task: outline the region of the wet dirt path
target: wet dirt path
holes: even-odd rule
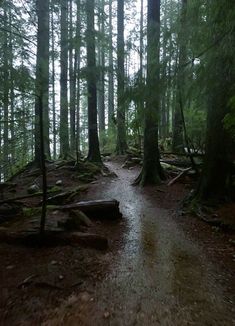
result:
[[[223,289],[216,280],[222,277],[216,267],[207,260],[203,254],[202,248],[188,238],[172,216],[174,209],[164,208],[158,203],[142,188],[130,186],[136,173],[122,169],[118,163],[108,163],[109,168],[119,176],[111,182],[107,179],[99,188],[98,198],[115,198],[120,201],[120,208],[127,222],[127,228],[125,233],[123,247],[113,259],[111,270],[102,282],[96,284],[87,300],[77,301],[72,302],[69,312],[60,311],[56,318],[49,319],[46,325],[113,325],[117,326],[134,325],[231,325],[235,322],[233,318],[232,303]]]

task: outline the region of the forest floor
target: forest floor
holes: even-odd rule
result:
[[[81,194],[81,199],[118,199],[123,217],[120,221],[96,220],[89,231],[104,235],[109,239],[109,249],[104,251],[79,247],[61,246],[46,248],[30,248],[0,243],[0,289],[0,325],[116,325],[232,325],[235,321],[234,301],[235,287],[233,275],[235,268],[234,234],[206,224],[195,217],[181,214],[181,201],[190,190],[190,185],[176,183],[171,186],[165,185],[143,188],[130,185],[139,173],[139,168],[123,169],[119,161],[107,162],[108,169],[116,173],[117,177],[103,176],[91,184],[87,193]],[[24,227],[36,223],[32,217],[25,222]],[[13,229],[17,224],[23,225],[19,221],[12,224]],[[231,206],[227,211],[232,212]],[[74,181],[67,181],[69,185]]]

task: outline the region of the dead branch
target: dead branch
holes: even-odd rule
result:
[[[193,168],[191,167],[188,168],[184,170],[180,173],[167,184],[169,186],[171,186],[172,185],[188,172]]]

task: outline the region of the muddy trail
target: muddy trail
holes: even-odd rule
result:
[[[66,300],[56,309],[48,312],[44,325],[140,325],[231,325],[235,322],[231,292],[233,287],[231,276],[228,271],[221,271],[220,267],[209,259],[205,254],[202,246],[185,231],[175,217],[175,212],[178,202],[168,198],[169,194],[156,188],[144,189],[130,185],[138,171],[123,170],[118,163],[109,162],[108,167],[116,173],[118,177],[112,180],[108,179],[94,186],[91,197],[101,198],[114,198],[120,201],[120,207],[127,225],[124,232],[124,236],[118,252],[111,259],[111,267],[105,278],[88,288],[83,297],[74,295]],[[223,282],[226,278],[231,287],[229,292]]]

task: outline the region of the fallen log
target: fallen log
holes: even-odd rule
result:
[[[0,205],[4,204],[5,203],[9,203],[22,200],[24,199],[36,197],[42,196],[44,194],[41,192],[36,192],[38,193],[24,195],[20,196],[17,196],[10,198],[2,200],[0,200]],[[57,191],[52,190],[47,192],[48,194],[52,194],[59,193],[62,191],[60,190],[55,190]]]
[[[67,190],[69,191],[62,192],[53,196],[47,198],[47,203],[50,204],[56,204],[61,203],[64,201],[71,202],[74,197],[81,192],[83,192],[87,190],[88,188],[88,186],[84,185],[80,186],[79,186],[73,189]]]
[[[178,166],[171,165],[167,163],[161,162],[161,165],[164,170],[168,170],[175,173],[179,173],[183,171],[183,170],[185,170],[180,167],[176,167]]]
[[[165,163],[176,167],[184,168],[188,168],[190,166],[191,168],[191,164],[189,160],[175,160],[161,159],[160,161],[161,163]]]
[[[143,159],[140,157],[133,157],[132,156],[131,161],[137,164],[140,164],[141,163]]]
[[[33,231],[13,232],[9,232],[4,230],[0,232],[0,242],[6,243],[12,245],[21,245],[29,247],[43,247],[66,246],[82,246],[89,247],[97,249],[104,250],[108,248],[108,241],[106,237],[95,234],[78,232],[66,232],[62,231],[50,230],[45,231],[45,235],[42,237],[40,234]]]
[[[161,154],[166,155],[172,155],[182,157],[189,157],[189,154],[188,153],[184,153],[168,152],[164,152]],[[205,155],[205,153],[195,152],[191,152],[190,156],[191,155],[195,157],[204,157]]]
[[[84,201],[71,204],[57,207],[58,210],[71,210],[78,209],[84,213],[89,217],[97,217],[102,218],[100,217],[108,218],[106,217],[118,218],[122,217],[122,215],[119,209],[119,202],[116,200],[97,200],[93,201]]]

